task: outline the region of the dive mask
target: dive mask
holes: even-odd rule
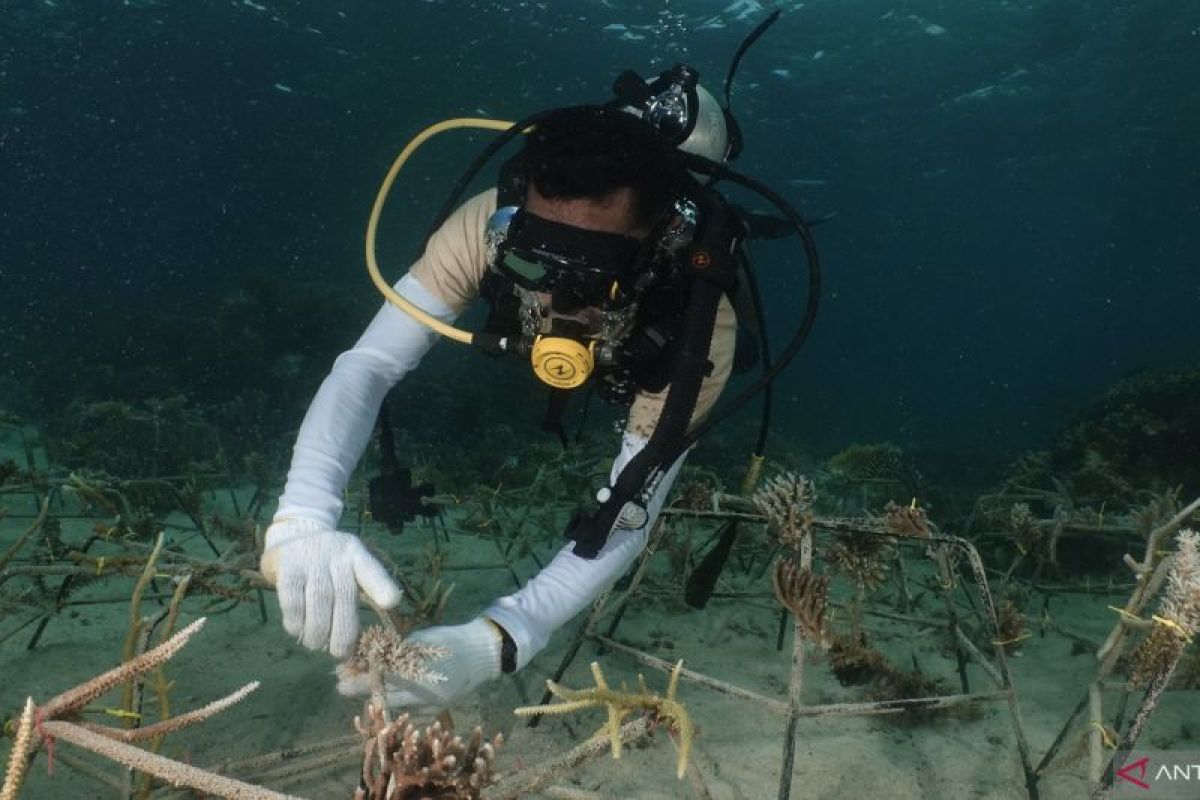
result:
[[[565,314],[587,307],[609,310],[628,305],[634,299],[634,283],[642,247],[641,240],[619,234],[588,230],[544,219],[515,206],[500,208],[489,220],[485,233],[485,244],[490,268],[523,289],[550,295],[552,311]]]

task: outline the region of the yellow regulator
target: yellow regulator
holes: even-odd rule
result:
[[[532,367],[537,377],[546,384],[559,389],[570,389],[577,388],[585,382],[594,369],[595,359],[594,353],[595,343],[591,342],[587,344],[568,338],[547,336],[536,337],[531,353]]]

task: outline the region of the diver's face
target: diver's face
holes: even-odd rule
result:
[[[587,230],[624,235],[641,240],[649,236],[650,230],[636,221],[634,191],[627,187],[618,189],[608,195],[596,198],[548,198],[539,193],[532,182],[527,189],[525,207],[527,212],[547,220]],[[601,313],[596,307],[586,307],[569,314],[551,312],[550,316],[580,321],[592,327],[598,324]],[[541,292],[536,294],[546,308],[550,307],[550,294]]]
[[[629,188],[620,188],[605,196],[597,198],[547,198],[539,193],[532,183],[526,193],[525,207],[528,212],[544,219],[588,230],[618,234],[644,240],[649,234],[649,229],[637,224],[634,209],[634,191]]]

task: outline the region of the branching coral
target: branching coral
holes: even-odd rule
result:
[[[815,574],[811,570],[803,569],[792,559],[780,558],[772,574],[774,591],[777,600],[795,616],[806,636],[814,641],[821,642],[823,638],[824,617],[828,595],[829,576]]]
[[[181,395],[159,400],[147,400],[135,406],[122,401],[87,402],[76,399],[51,426],[53,434],[46,439],[54,458],[73,468],[101,470],[124,478],[186,474],[198,467],[205,472],[213,470],[212,457],[219,447],[216,430],[190,400]]]
[[[716,506],[716,493],[719,488],[715,481],[708,478],[702,477],[684,483],[676,493],[673,505],[678,508],[697,511],[714,510]]]
[[[1042,537],[1042,531],[1028,504],[1023,502],[1018,502],[1011,506],[1008,519],[1008,527],[1015,539],[1018,550],[1023,554],[1033,551],[1039,543]]]
[[[1150,532],[1175,515],[1180,509],[1180,494],[1183,486],[1178,485],[1158,493],[1154,493],[1146,504],[1133,510],[1132,515],[1133,524],[1138,533],[1143,536],[1149,536]]]
[[[831,646],[829,652],[829,664],[835,676],[842,685],[869,685],[868,695],[875,701],[887,701],[943,694],[946,688],[941,681],[918,670],[902,670],[891,664],[883,654],[869,645],[864,634],[860,632],[849,636],[835,635],[831,637]]]
[[[575,691],[547,679],[547,686],[551,693],[562,701],[545,705],[518,708],[513,711],[519,716],[534,716],[550,714],[567,714],[602,706],[607,710],[608,718],[604,728],[597,735],[607,736],[611,743],[614,760],[621,755],[621,725],[625,718],[637,711],[649,712],[656,723],[661,723],[678,736],[677,777],[681,779],[686,773],[694,732],[693,726],[686,708],[676,699],[679,678],[683,663],[679,660],[671,674],[665,696],[650,694],[640,674],[638,693],[629,692],[623,685],[620,691],[609,688],[598,661],[591,664],[595,687]]]
[[[0,789],[0,800],[15,800],[24,778],[28,763],[28,755],[32,750],[34,742],[33,732],[35,717],[35,706],[32,698],[28,698],[15,730],[15,737],[6,771],[3,785]]]
[[[21,724],[24,735],[20,736],[13,748],[0,798],[15,798],[24,775],[24,765],[40,740],[50,750],[56,739],[61,739],[130,767],[156,776],[176,786],[185,785],[219,796],[264,800],[286,800],[287,796],[199,769],[127,744],[136,739],[156,737],[205,720],[242,699],[257,688],[257,682],[249,684],[231,695],[197,710],[142,729],[137,734],[100,725],[69,722],[65,720],[78,716],[85,706],[126,681],[156,669],[173,657],[204,624],[205,618],[200,618],[162,644],[35,707],[28,700]],[[31,713],[32,729],[28,720]]]
[[[1022,454],[1010,465],[1004,478],[1004,485],[1018,490],[1042,486],[1050,481],[1053,469],[1051,454],[1047,451],[1029,451]]]
[[[781,544],[796,549],[800,548],[804,540],[810,536],[813,517],[812,508],[817,496],[813,482],[803,476],[789,472],[771,477],[752,497],[753,504],[765,518]]]
[[[872,591],[884,582],[887,576],[890,563],[895,556],[895,548],[885,538],[859,533],[839,533],[828,549],[826,557],[830,566],[855,582],[861,594]]]
[[[896,535],[917,538],[929,538],[933,532],[931,523],[924,508],[918,506],[915,501],[909,505],[899,505],[893,502],[889,501],[885,508],[885,524],[888,530]]]
[[[856,685],[870,682],[880,675],[886,673],[890,666],[884,656],[877,650],[868,646],[865,635],[861,631],[847,636],[833,634],[829,651],[829,664],[837,680],[843,685]]]
[[[446,676],[429,668],[428,662],[445,657],[449,652],[446,648],[407,640],[400,634],[378,625],[371,625],[361,634],[355,654],[337,667],[339,678],[345,681],[377,671],[421,683],[439,683],[446,680]]]
[[[1153,616],[1154,626],[1132,655],[1129,682],[1131,686],[1145,686],[1159,673],[1174,666],[1180,657],[1184,648],[1200,631],[1200,534],[1186,528],[1177,535],[1178,548],[1168,578],[1166,590],[1157,614]]]
[[[355,800],[478,800],[483,789],[498,780],[492,764],[504,738],[499,734],[490,741],[484,741],[481,728],[475,727],[467,741],[443,728],[441,722],[435,722],[423,731],[410,724],[408,713],[389,723],[382,709],[368,704],[366,723],[356,717],[355,728],[366,737],[360,784],[355,793]]]

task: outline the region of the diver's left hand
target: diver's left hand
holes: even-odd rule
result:
[[[390,708],[426,713],[436,713],[452,706],[463,697],[483,683],[501,675],[502,634],[495,624],[482,617],[463,625],[433,627],[414,632],[406,640],[444,648],[447,655],[428,661],[427,670],[443,675],[445,680],[419,682],[405,679],[393,674],[384,675],[386,700]],[[372,692],[370,675],[350,669],[344,663],[337,667],[339,693],[346,696],[366,696]]]

